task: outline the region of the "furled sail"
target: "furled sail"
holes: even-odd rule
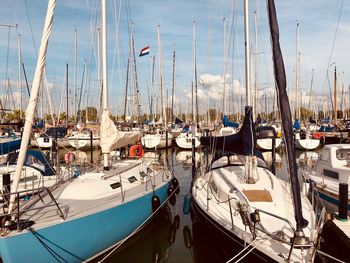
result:
[[[241,128],[238,133],[226,136],[219,136],[221,137],[214,136],[200,137],[201,145],[205,146],[209,146],[210,148],[215,150],[215,156],[213,160],[220,158],[222,156],[234,154],[243,155],[247,156],[252,155],[258,156],[259,158],[263,159],[262,154],[255,149],[256,144],[255,125],[253,121],[253,111],[251,106],[245,106],[245,117]]]
[[[297,231],[300,231],[307,226],[307,221],[303,218],[300,192],[300,188],[297,171],[297,167],[295,155],[295,147],[293,141],[293,125],[289,102],[286,87],[286,77],[283,59],[279,42],[279,30],[275,7],[274,0],[268,0],[268,13],[272,48],[274,67],[274,71],[278,100],[278,104],[280,109],[282,124],[285,140],[287,161],[291,184],[294,205],[296,224]]]
[[[54,12],[56,1],[54,0],[50,0],[48,3],[48,7],[40,45],[34,77],[33,81],[29,100],[28,105],[25,116],[26,116],[23,130],[23,134],[19,153],[17,165],[15,171],[14,178],[12,186],[13,191],[16,192],[17,191],[21,173],[23,167],[30,138],[32,125],[34,124],[34,115],[36,107],[38,101],[38,97],[40,85],[45,66],[46,56],[50,34],[52,29]],[[10,203],[9,208],[9,215],[12,211],[16,195],[11,195]]]
[[[119,131],[112,120],[110,119],[108,110],[104,110],[101,117],[100,132],[100,146],[103,153],[108,153],[112,150],[118,148],[123,147],[129,144],[133,144],[140,140],[141,136],[140,132],[136,131],[126,132]]]

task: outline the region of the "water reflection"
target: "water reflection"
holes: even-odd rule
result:
[[[57,154],[58,154],[58,160],[64,160],[64,158],[65,154],[70,152],[74,154],[76,162],[82,164],[96,164],[100,161],[101,155],[101,151],[99,148],[95,148],[91,151],[87,150],[88,151],[83,151],[64,148],[60,148]]]
[[[173,217],[169,207],[165,207],[154,219],[139,232],[129,239],[113,254],[104,260],[102,262],[139,262],[150,263],[167,261],[167,259],[171,253],[171,248],[176,238],[176,232],[178,231],[180,220],[179,216]],[[98,262],[104,258],[105,255],[94,260],[93,262]]]

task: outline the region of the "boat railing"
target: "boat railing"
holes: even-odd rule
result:
[[[232,229],[234,229],[234,216],[237,212],[236,213],[236,209],[232,209],[232,205],[240,210],[239,213],[241,215],[243,224],[249,227],[254,239],[257,237],[256,231],[258,230],[264,233],[274,239],[284,243],[290,246],[288,260],[289,260],[293,250],[297,248],[301,248],[314,247],[315,252],[317,248],[314,246],[314,242],[310,242],[308,237],[299,236],[299,234],[291,222],[287,219],[280,216],[250,205],[245,199],[240,199],[245,201],[242,203],[237,203],[237,199],[229,196],[226,201],[229,205]],[[293,236],[286,235],[283,231],[279,231],[275,233],[271,233],[265,229],[263,225],[260,220],[260,213],[270,216],[282,221],[289,225]],[[318,223],[317,228],[318,234],[322,227],[322,223],[325,215],[325,211],[324,208],[316,219]],[[260,227],[256,229],[256,225],[259,225]],[[213,191],[209,185],[210,191]],[[236,202],[232,203],[234,199]],[[253,213],[249,211],[254,210]],[[216,196],[212,193],[212,195]]]
[[[8,193],[5,192],[1,193],[3,200],[2,207],[3,213],[0,213],[0,229],[14,229],[14,226],[16,226],[17,231],[21,231],[23,229],[22,225],[26,225],[23,220],[20,219],[21,215],[31,211],[39,210],[51,206],[56,207],[60,217],[61,217],[64,221],[65,217],[61,209],[51,191],[49,188],[43,186],[36,189],[34,198],[31,199],[27,202],[21,206],[21,198],[25,199],[32,194],[32,189]],[[16,202],[15,209],[10,213],[6,211],[10,201],[10,197],[13,195],[17,196],[15,197]],[[44,197],[48,195],[52,202],[44,203]],[[32,207],[39,199],[44,205]]]
[[[322,228],[325,221],[326,215],[326,209],[319,195],[319,192],[316,190],[315,185],[316,183],[312,181],[310,181],[310,186],[307,194],[312,206],[316,216],[316,222],[318,222],[318,227],[320,232]]]

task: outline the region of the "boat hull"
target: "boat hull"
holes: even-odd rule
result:
[[[257,139],[257,141],[256,145],[258,149],[262,150],[266,150],[271,151],[272,149],[272,139],[268,138],[263,138],[265,139]],[[278,148],[281,144],[281,140],[280,138],[276,138],[275,143],[275,148]]]
[[[176,142],[177,146],[183,149],[192,149],[192,135],[187,136],[185,135],[180,134],[176,139]],[[200,145],[200,141],[196,135],[195,140],[195,148],[199,147]]]
[[[150,149],[154,149],[155,148],[160,149],[170,147],[172,146],[172,143],[173,137],[171,133],[168,133],[168,137],[166,141],[166,135],[164,134],[146,134],[141,140],[142,145],[146,148]]]
[[[66,262],[81,262],[121,241],[128,236],[146,221],[152,213],[152,205],[151,201],[153,194],[152,192],[142,196],[123,204],[119,204],[109,209],[83,217],[67,221],[63,221],[54,225],[40,229],[35,229],[35,223],[31,230],[24,230],[16,235],[11,237],[0,237],[0,249],[1,257],[3,262],[51,262],[55,261]],[[155,191],[160,200],[162,204],[167,197],[168,182]]]
[[[32,140],[31,144],[33,147],[37,147],[47,149],[51,148],[54,139],[50,137],[39,137]],[[64,137],[66,138],[58,138],[57,141],[57,146],[60,147],[69,147],[71,146],[68,140],[68,138]]]
[[[338,213],[339,205],[339,198],[338,194],[334,193],[331,191],[329,191],[325,188],[317,186],[315,186],[315,190],[317,191],[319,196],[322,201],[323,204],[326,208],[327,212],[334,213]],[[350,199],[348,199],[348,207],[347,205],[348,216],[350,216]]]
[[[191,215],[192,219],[194,225],[198,224],[203,226],[203,229],[205,229],[207,238],[211,238],[215,239],[215,243],[219,242],[221,251],[218,256],[221,258],[216,258],[215,261],[219,262],[228,262],[236,255],[241,251],[242,251],[247,243],[244,243],[244,241],[235,235],[209,216],[194,200],[192,203],[191,211]],[[243,262],[278,262],[256,249],[254,249],[244,258]],[[212,257],[215,252],[204,251],[209,255],[206,256]],[[195,228],[193,230],[193,237],[197,240],[196,236],[198,232],[197,232]],[[195,257],[200,257],[199,253],[195,253]],[[196,252],[195,245],[194,241],[194,251]],[[236,258],[237,261],[240,257]],[[199,259],[198,262],[202,262]]]
[[[1,138],[0,141],[0,155],[6,154],[10,152],[14,151],[20,148],[21,140],[21,138],[10,138],[6,137],[8,138]]]
[[[306,150],[313,150],[319,147],[320,143],[320,140],[318,139],[296,139],[296,147],[297,149]]]
[[[91,139],[89,135],[87,136],[73,136],[68,138],[69,144],[76,149],[89,149],[87,148],[91,147]],[[100,139],[99,137],[95,137],[93,136],[92,142],[92,146],[93,148],[101,146],[100,145]]]

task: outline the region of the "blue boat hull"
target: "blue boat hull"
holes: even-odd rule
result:
[[[14,138],[13,140],[2,142],[0,142],[0,155],[6,154],[13,151],[18,150],[20,147],[21,142],[21,138]]]
[[[153,192],[131,201],[100,212],[83,217],[68,221],[63,221],[55,225],[41,229],[31,231],[25,230],[12,237],[0,237],[0,249],[1,257],[3,262],[78,262],[85,260],[119,242],[129,235],[141,225],[152,213],[152,207],[151,200],[153,196]],[[160,198],[161,204],[165,201],[167,197],[168,184],[166,184],[156,191],[156,195]]]

